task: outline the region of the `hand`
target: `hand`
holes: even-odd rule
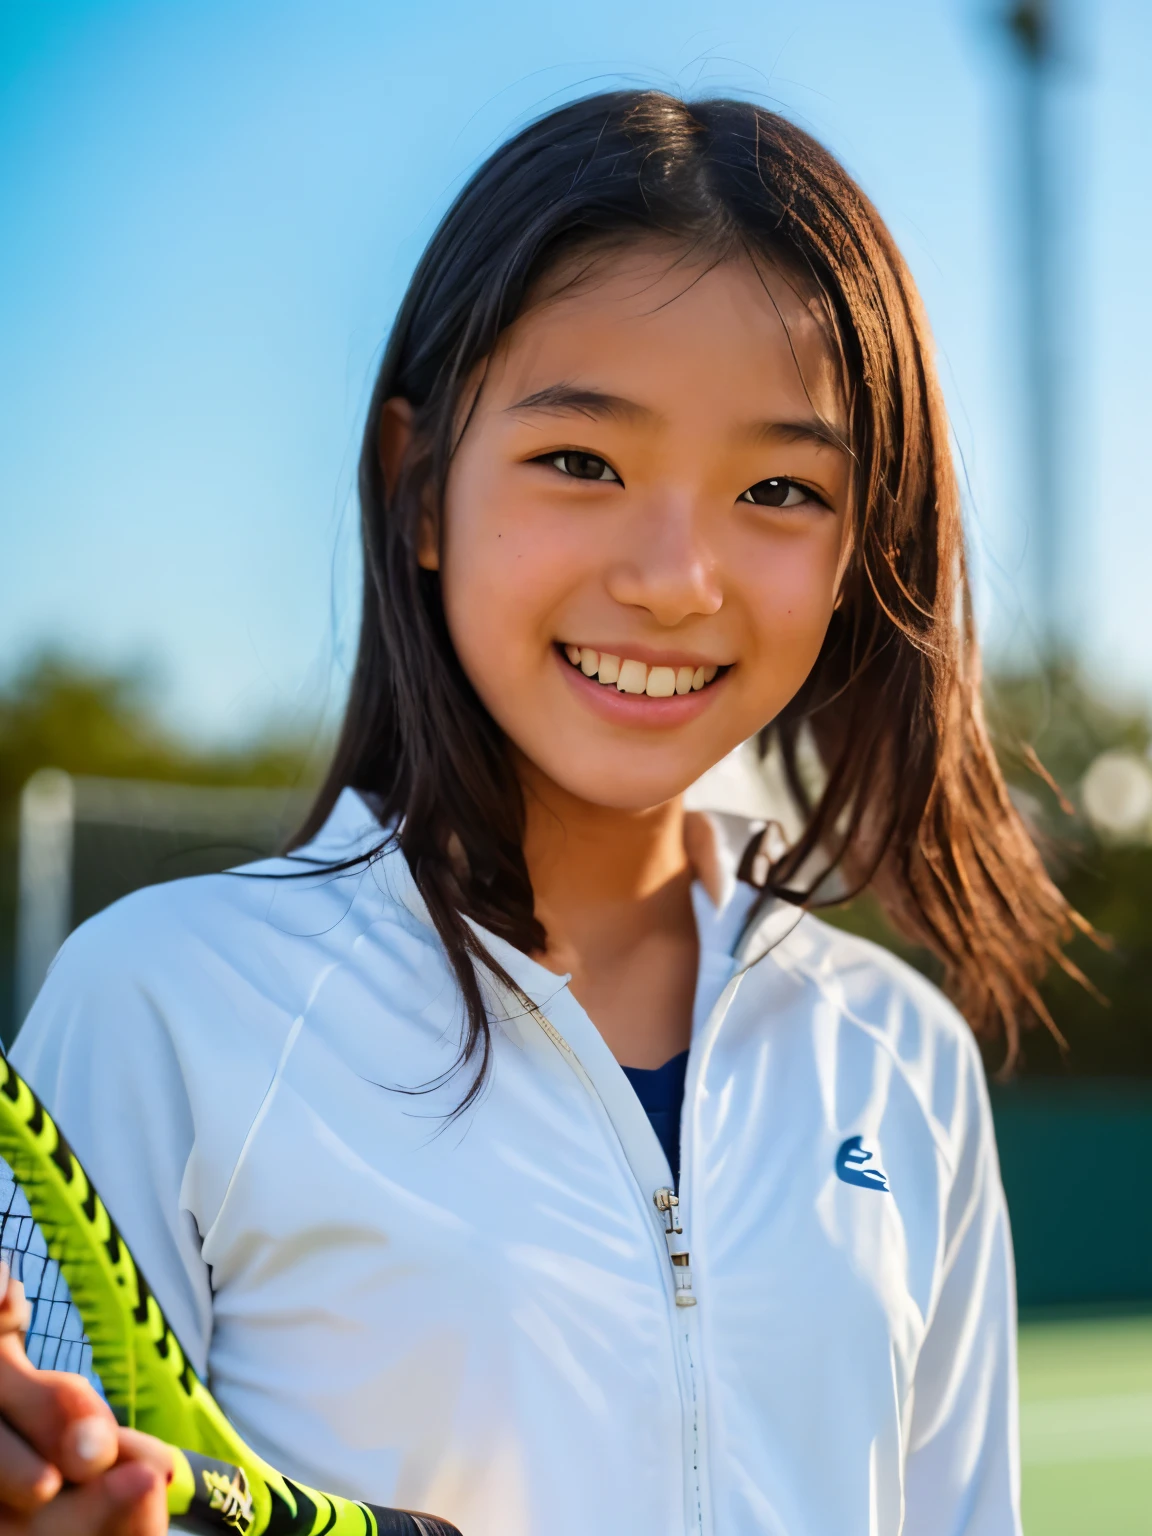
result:
[[[70,1373],[37,1370],[28,1360],[23,1344],[30,1311],[21,1284],[0,1268],[0,1536],[162,1536],[167,1528],[167,1485],[171,1476],[171,1454],[161,1440],[118,1426],[110,1410],[86,1379]]]

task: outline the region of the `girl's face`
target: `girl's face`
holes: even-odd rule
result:
[[[779,274],[737,259],[709,269],[676,264],[665,251],[637,250],[605,263],[579,284],[536,302],[507,333],[488,367],[449,474],[442,527],[426,529],[420,563],[440,571],[447,622],[458,656],[478,695],[519,753],[556,784],[586,802],[633,811],[666,802],[774,717],[800,688],[821,649],[847,555],[848,456],[836,368],[820,323]]]

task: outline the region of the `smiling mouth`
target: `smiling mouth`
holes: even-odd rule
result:
[[[716,665],[692,667],[650,666],[641,661],[571,644],[560,644],[558,647],[571,665],[603,686],[614,686],[618,692],[655,698],[667,698],[703,690],[730,668]]]

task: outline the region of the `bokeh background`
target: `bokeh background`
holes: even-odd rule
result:
[[[347,683],[356,616],[354,466],[372,375],[406,280],[438,218],[477,161],[513,128],[572,95],[621,83],[750,95],[789,114],[838,152],[886,216],[920,283],[935,331],[964,483],[992,718],[1010,781],[1065,889],[1109,942],[1074,947],[1100,998],[1056,976],[1045,995],[1066,1046],[1035,1030],[1014,1079],[992,1087],[1018,1254],[1026,1531],[1032,1536],[1152,1533],[1152,1009],[1152,631],[1145,588],[1152,561],[1152,507],[1145,464],[1152,347],[1152,195],[1150,191],[1152,7],[1134,0],[607,0],[401,4],[396,0],[146,0],[0,0],[0,1033],[10,1040],[55,946],[73,924],[135,884],[235,862],[283,836],[320,770]],[[834,919],[894,944],[876,910],[863,901]],[[743,762],[710,786],[720,796],[762,795]]]

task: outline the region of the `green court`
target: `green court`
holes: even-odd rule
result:
[[[1021,1438],[1023,1472],[1023,1511],[1025,1536],[1152,1536],[1152,1314],[1023,1320],[1020,1329]]]

